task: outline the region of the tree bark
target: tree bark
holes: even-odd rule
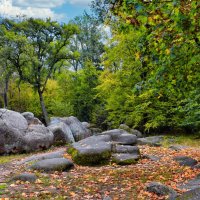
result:
[[[40,101],[40,105],[41,105],[42,112],[45,122],[46,126],[47,125],[49,124],[49,120],[47,111],[45,105],[43,97],[43,94],[41,90],[39,89],[38,88],[38,93]]]
[[[7,75],[7,77],[5,79],[5,84],[3,93],[4,107],[5,108],[9,107],[8,106],[8,98],[7,94],[8,90],[9,79],[9,75]]]

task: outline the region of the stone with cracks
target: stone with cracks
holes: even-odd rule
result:
[[[42,125],[42,122],[37,118],[33,116],[35,115],[31,112],[26,112],[22,113],[22,114],[27,121],[29,125],[33,124],[38,125]]]
[[[48,159],[42,160],[37,162],[31,166],[30,165],[30,169],[41,171],[47,172],[60,171],[67,171],[71,169],[74,165],[71,161],[65,158],[51,158],[53,159]]]
[[[61,144],[71,143],[75,142],[71,129],[70,130],[69,126],[62,122],[58,122],[60,123],[55,123],[47,127],[53,132],[54,136],[54,143],[60,143],[58,144],[62,143]]]

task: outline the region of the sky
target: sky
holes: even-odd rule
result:
[[[66,22],[72,19],[76,16],[81,15],[84,11],[85,10],[89,12],[90,10],[89,4],[90,4],[92,0],[0,0],[0,16],[13,17],[14,17],[18,15],[22,16],[24,15],[28,17],[44,18],[48,18],[49,17],[54,20],[57,20],[61,22]]]

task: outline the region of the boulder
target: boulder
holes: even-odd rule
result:
[[[101,133],[103,131],[99,128],[90,128],[90,130],[92,134],[93,135],[97,135]]]
[[[30,165],[30,169],[42,171],[46,172],[59,171],[67,171],[71,169],[74,165],[71,161],[65,158],[51,158],[53,159],[48,159],[42,160],[37,162],[31,166]]]
[[[171,188],[158,182],[152,182],[148,184],[146,188],[147,191],[150,192],[157,194],[159,196],[164,196],[169,195],[171,199],[172,198],[175,198],[177,195],[176,191],[175,191]]]
[[[137,142],[139,145],[143,145],[156,146],[161,146],[161,142],[164,140],[164,136],[150,136],[152,137],[139,138],[138,137]]]
[[[26,173],[22,173],[22,174],[15,176],[10,180],[13,181],[17,181],[18,180],[26,182],[26,181],[31,182],[35,182],[37,178],[38,177],[34,174]]]
[[[112,154],[112,162],[113,162],[120,165],[125,165],[134,164],[139,160],[140,156],[140,155],[136,153],[137,154],[133,153],[115,153],[117,154]]]
[[[141,132],[135,129],[131,129],[130,132],[132,134],[137,136],[137,138],[142,138],[143,136]]]
[[[20,113],[5,109],[0,109],[0,152],[3,153],[15,153],[20,152],[22,151],[22,147],[21,144],[22,138],[25,134],[25,133],[28,128],[28,124],[26,120]]]
[[[117,140],[118,139],[120,135],[124,134],[128,134],[128,132],[124,130],[120,129],[112,129],[114,130],[109,130],[101,133],[100,135],[107,135],[111,136],[112,141],[113,140]]]
[[[75,117],[71,116],[72,117],[62,118],[62,119],[70,128],[74,137],[75,141],[78,141],[86,138],[90,136],[91,136],[91,131],[85,128],[79,120]]]
[[[178,162],[181,166],[188,166],[192,167],[196,165],[197,164],[197,160],[194,159],[187,156],[178,156],[174,157],[174,160]]]
[[[35,115],[31,112],[26,112],[22,113],[22,114],[27,121],[28,123],[28,125],[34,124],[37,125],[42,125],[42,122],[37,118],[33,116]]]
[[[87,129],[89,129],[91,127],[90,123],[86,122],[81,122],[83,126]]]
[[[60,123],[55,123],[47,127],[51,130],[54,135],[54,143],[63,143],[61,144],[71,143],[75,142],[71,129],[66,124],[62,122],[58,122]]]
[[[113,141],[120,144],[128,145],[132,145],[137,143],[137,137],[134,135],[133,135],[122,129],[115,129],[107,131],[101,133],[100,135],[107,135],[111,136],[112,141]]]
[[[130,127],[128,125],[124,124],[120,124],[119,129],[122,129],[128,132],[130,131]]]
[[[200,187],[192,190],[190,190],[184,193],[180,196],[175,199],[178,200],[200,200]]]
[[[75,143],[73,143],[71,147],[68,150],[68,154],[69,152],[72,156],[72,158],[75,162],[76,163],[82,165],[96,165],[105,163],[109,161],[111,154],[111,137],[108,135],[100,135],[98,136],[92,136]]]
[[[137,143],[137,136],[127,133],[124,133],[115,138],[113,138],[113,141],[119,144],[126,145],[133,145]]]
[[[53,133],[47,128],[45,126],[39,125],[31,125],[27,131],[25,135],[22,139],[22,143],[23,151],[28,152],[29,152],[46,149],[50,147],[53,143],[54,137]]]

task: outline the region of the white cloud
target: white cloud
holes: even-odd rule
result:
[[[24,7],[30,7],[45,8],[53,8],[59,6],[60,6],[66,2],[65,0],[33,0],[35,1],[31,0],[17,0],[13,1],[13,6]]]
[[[63,16],[62,14],[57,14],[53,11],[51,9],[52,7],[57,5],[57,6],[62,4],[63,0],[57,1],[60,4],[56,3],[55,4],[56,0],[48,1],[48,4],[46,0],[42,1],[40,1],[41,3],[40,7],[38,7],[39,5],[39,1],[36,0],[35,3],[29,3],[32,1],[17,0],[13,5],[12,0],[0,0],[0,15],[3,16],[10,17],[14,17],[18,15],[24,15],[28,17],[44,18],[48,18],[49,17],[55,20],[58,20],[64,17]],[[23,2],[26,2],[24,5]],[[46,1],[46,6],[44,6],[45,4]]]
[[[55,13],[52,9],[62,5],[66,6],[65,3],[69,3],[69,4],[81,6],[85,6],[89,5],[92,1],[93,0],[0,0],[0,16],[14,17],[17,15],[24,15],[28,17],[45,18],[49,17],[55,20],[60,20],[65,18],[67,13],[63,14],[59,14]]]
[[[67,2],[69,2],[71,4],[76,5],[85,6],[89,5],[92,1],[93,0],[67,0]]]

